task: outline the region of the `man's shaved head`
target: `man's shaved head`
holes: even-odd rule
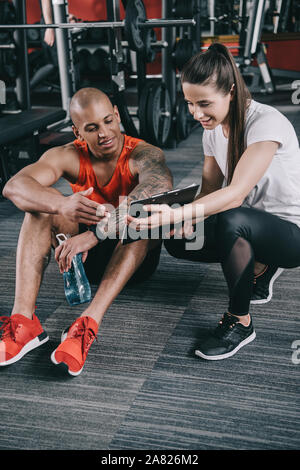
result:
[[[108,106],[113,110],[113,106],[109,98],[105,93],[98,89],[90,87],[86,87],[88,88],[83,88],[76,92],[72,98],[70,104],[70,116],[73,123],[77,128],[81,119],[81,115],[83,110],[91,105],[96,103],[100,105],[104,104]]]
[[[70,116],[73,122],[72,128],[76,138],[86,143],[92,155],[96,158],[112,159],[119,155],[122,149],[124,138],[121,132],[120,126],[121,120],[117,107],[113,105],[108,96],[97,88],[88,87],[81,89],[75,93],[70,103]]]

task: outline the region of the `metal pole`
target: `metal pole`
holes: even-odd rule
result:
[[[215,35],[215,20],[214,22],[215,14],[215,1],[213,0],[209,0],[208,5],[210,21],[210,35],[213,36]]]
[[[200,51],[201,49],[202,36],[201,27],[201,0],[197,0],[196,7],[195,19],[196,21],[196,30],[193,36],[194,36],[197,46],[197,50]]]
[[[122,124],[126,133],[134,137],[138,137],[138,133],[133,121],[128,111],[125,98],[125,79],[124,72],[122,69],[123,62],[122,37],[122,32],[120,28],[114,28],[109,30],[109,43],[111,63],[111,76],[112,88],[115,104],[117,105],[120,115]],[[108,19],[116,23],[119,23],[120,15],[120,9],[119,0],[106,0]]]
[[[75,80],[72,75],[70,55],[71,41],[71,37],[68,30],[58,28],[56,31],[56,38],[58,61],[62,103],[62,107],[66,112],[69,118],[69,107],[70,101],[75,91]],[[52,0],[54,18],[54,22],[58,24],[61,23],[66,23],[67,19],[66,9],[67,5],[66,0]]]
[[[22,110],[29,110],[31,107],[30,97],[29,76],[28,56],[27,45],[27,37],[25,29],[20,29],[14,32],[14,38],[16,45],[16,50],[18,58],[19,71],[19,75],[16,79],[16,92],[18,101]],[[12,0],[16,11],[16,21],[22,25],[26,24],[26,4],[25,0]]]
[[[78,23],[75,25],[68,23],[62,21],[54,24],[28,24],[0,25],[0,29],[46,29],[50,28],[59,29],[76,29],[107,28],[121,28],[125,26],[125,21],[124,20],[120,21],[109,21],[89,23],[83,22]],[[138,24],[139,29],[159,27],[166,28],[176,26],[195,26],[196,22],[195,19],[176,19],[172,20],[166,19],[150,19]],[[59,2],[59,0],[53,0],[52,3],[54,5],[56,1]]]
[[[257,10],[255,21],[255,25],[253,33],[252,43],[251,52],[253,54],[255,54],[257,47],[258,42],[260,41],[262,28],[263,24],[265,7],[265,0],[259,0]]]
[[[166,42],[168,46],[162,50],[162,76],[170,95],[172,114],[172,118],[175,118],[176,114],[177,88],[176,85],[176,74],[174,69],[174,65],[172,59],[172,55],[173,49],[176,39],[176,32],[175,28],[167,28],[162,30],[162,40]],[[162,17],[167,18],[172,16],[172,1],[168,0],[163,0],[162,5]],[[171,133],[169,140],[170,148],[176,148],[176,120],[172,119]]]
[[[265,0],[255,0],[253,4],[249,18],[247,29],[247,33],[244,52],[244,58],[251,62],[252,55],[256,53],[257,44],[260,39],[263,22],[264,14]]]

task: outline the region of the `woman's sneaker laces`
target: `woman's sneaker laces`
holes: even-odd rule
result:
[[[254,340],[256,336],[251,319],[249,325],[245,326],[240,323],[237,317],[226,312],[215,329],[203,342],[195,352],[196,355],[207,360],[218,360],[227,358],[232,356],[242,347]]]

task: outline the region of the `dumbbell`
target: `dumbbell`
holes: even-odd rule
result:
[[[88,62],[89,58],[91,55],[90,51],[87,49],[83,48],[78,51],[77,54],[79,65],[79,69],[81,74],[87,73],[86,72],[88,68]]]
[[[104,49],[100,48],[99,48],[94,51],[94,53],[89,56],[87,60],[87,66],[89,71],[93,73],[97,73],[102,75],[103,73],[106,74],[109,70],[109,58],[108,54]]]

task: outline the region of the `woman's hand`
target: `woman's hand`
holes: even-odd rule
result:
[[[88,231],[70,238],[66,240],[60,245],[55,249],[55,259],[59,266],[60,273],[63,273],[64,271],[68,271],[71,267],[72,260],[75,255],[82,252],[82,261],[85,262],[87,256],[90,249],[97,245],[98,241],[92,231]]]
[[[45,29],[44,40],[46,42],[48,46],[52,47],[55,41],[55,33],[54,29],[50,28]]]
[[[135,229],[136,231],[140,231],[148,229],[153,229],[162,226],[171,226],[174,222],[174,211],[171,207],[166,204],[149,205],[143,206],[144,210],[152,214],[148,217],[142,218],[131,217],[128,213],[125,218],[125,222],[129,225],[131,229]]]

